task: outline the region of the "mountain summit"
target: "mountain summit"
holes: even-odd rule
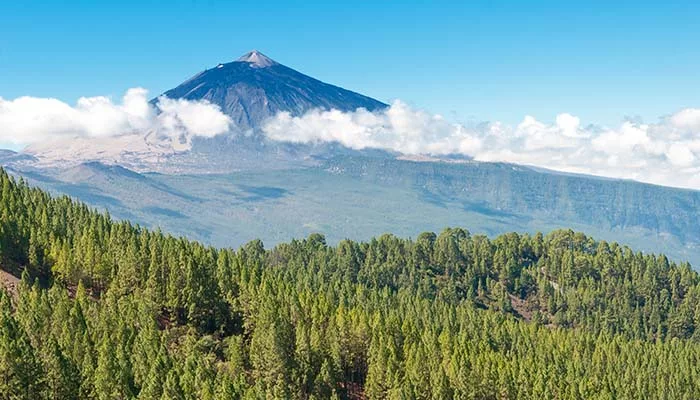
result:
[[[279,64],[270,58],[261,53],[256,50],[252,50],[239,58],[236,62],[245,62],[250,63],[252,67],[263,68]]]
[[[388,105],[372,98],[317,80],[279,63],[254,49],[232,62],[219,64],[196,75],[173,89],[166,91],[163,95],[173,99],[206,100],[221,107],[222,111],[230,116],[241,130],[258,129],[264,120],[281,112],[288,112],[295,116],[299,116],[312,109],[335,109],[343,111],[353,111],[360,107],[372,111],[386,107]]]

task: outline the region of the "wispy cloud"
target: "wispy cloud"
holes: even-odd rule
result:
[[[324,141],[338,142],[353,149],[380,148],[414,155],[425,154],[438,156],[457,153],[472,157],[476,160],[510,162],[537,166],[561,171],[629,179],[664,185],[700,189],[700,109],[685,109],[650,124],[640,122],[626,121],[615,127],[583,125],[578,117],[567,113],[560,114],[551,122],[543,122],[527,115],[516,127],[497,122],[489,122],[468,126],[451,123],[439,116],[414,109],[397,100],[387,110],[372,113],[362,109],[348,113],[316,110],[299,117],[293,117],[288,113],[281,113],[264,124],[263,130],[268,137],[275,140],[306,143]]]
[[[11,143],[19,145],[28,145],[61,138],[99,138],[148,133],[153,133],[162,137],[188,141],[191,136],[210,137],[228,131],[232,120],[220,111],[219,107],[209,103],[161,98],[153,105],[149,104],[146,89],[134,88],[128,90],[119,103],[115,103],[109,97],[81,97],[74,106],[53,98],[20,97],[12,100],[0,99],[0,143]]]

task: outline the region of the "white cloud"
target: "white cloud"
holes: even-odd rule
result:
[[[498,122],[483,123],[468,127],[451,123],[440,117],[412,108],[397,100],[386,110],[372,113],[362,109],[350,113],[314,110],[300,117],[293,117],[288,113],[282,113],[267,121],[263,128],[266,135],[275,140],[305,143],[327,141],[337,142],[354,149],[379,148],[411,155],[442,155],[459,153],[481,161],[496,161],[526,164],[562,171],[636,180],[655,184],[700,189],[700,109],[685,109],[651,124],[626,121],[616,127],[582,126],[579,117],[565,113],[557,115],[552,123],[542,122],[531,116],[526,116],[521,123],[514,127]]]
[[[141,88],[128,89],[119,104],[106,97],[82,97],[73,106],[56,99],[48,98],[22,97],[12,100],[6,100],[0,97],[0,143],[11,143],[21,145],[30,145],[63,138],[104,138],[149,133],[178,142],[188,142],[194,136],[210,137],[228,131],[231,123],[230,118],[222,113],[217,106],[204,102],[194,102],[161,98],[153,106],[148,102],[147,91]]]
[[[512,126],[499,122],[488,122],[467,126],[452,123],[440,116],[414,109],[399,100],[383,111],[371,112],[362,109],[352,112],[314,110],[300,117],[293,117],[288,113],[281,113],[267,121],[263,128],[264,134],[275,140],[304,143],[315,142],[338,142],[353,149],[376,148],[391,150],[408,155],[434,155],[463,154],[481,161],[499,161],[533,165],[562,171],[631,179],[663,185],[700,189],[700,109],[688,108],[662,118],[656,123],[625,121],[615,127],[583,125],[578,117],[567,113],[556,115],[553,122],[545,122],[528,115],[519,124]],[[192,136],[210,137],[229,131],[232,125],[232,120],[211,103],[159,98],[155,105],[149,104],[147,90],[135,87],[127,91],[119,103],[105,97],[83,97],[74,106],[52,98],[21,97],[13,100],[0,99],[0,143],[31,146],[33,153],[56,158],[78,157],[84,159],[111,157],[115,160],[123,159],[123,153],[151,154],[156,149],[159,154],[189,149]]]
[[[284,112],[269,120],[264,125],[263,130],[267,136],[274,140],[304,143],[314,142],[335,141],[353,149],[376,148],[388,149],[407,154],[431,153],[441,155],[458,152],[475,152],[481,147],[481,141],[476,135],[459,125],[452,124],[441,117],[412,109],[404,103],[397,101],[384,112],[370,112],[364,109],[359,109],[354,112],[346,113],[336,110],[325,111],[317,110],[310,111],[302,117],[293,117],[288,113]]]
[[[164,97],[160,97],[156,105],[161,112],[158,118],[158,127],[168,132],[175,132],[188,134],[192,136],[211,137],[226,132],[230,129],[232,122],[230,117],[222,113],[219,107],[210,103],[201,101],[197,102],[189,101],[181,99],[171,99]]]
[[[671,116],[670,120],[672,124],[679,128],[684,129],[688,129],[697,131],[700,130],[700,109],[696,109],[688,108],[689,109],[684,109]]]

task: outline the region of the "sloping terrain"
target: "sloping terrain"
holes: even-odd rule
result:
[[[223,174],[171,175],[152,173],[136,173],[121,167],[91,163],[60,171],[21,173],[31,183],[58,193],[69,194],[120,217],[219,246],[237,246],[258,237],[270,245],[317,232],[324,233],[331,244],[349,237],[363,239],[388,232],[411,237],[428,230],[439,230],[446,226],[469,226],[473,232],[494,235],[510,231],[531,232],[567,228],[577,229],[604,239],[629,244],[640,250],[666,253],[676,260],[688,260],[700,266],[700,232],[695,225],[700,204],[700,193],[631,182],[543,172],[509,164],[471,163],[452,164],[411,162],[359,156],[339,156],[310,166],[284,169],[247,170]]]

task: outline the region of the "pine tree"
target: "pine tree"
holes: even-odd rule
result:
[[[9,296],[0,288],[0,396],[9,399],[40,399],[46,387],[46,379],[43,368],[24,330],[11,315],[11,307]]]
[[[47,398],[54,399],[73,399],[79,397],[80,387],[80,373],[78,369],[68,357],[66,357],[55,339],[51,338],[46,345],[45,355],[43,357],[44,370],[46,370]]]

